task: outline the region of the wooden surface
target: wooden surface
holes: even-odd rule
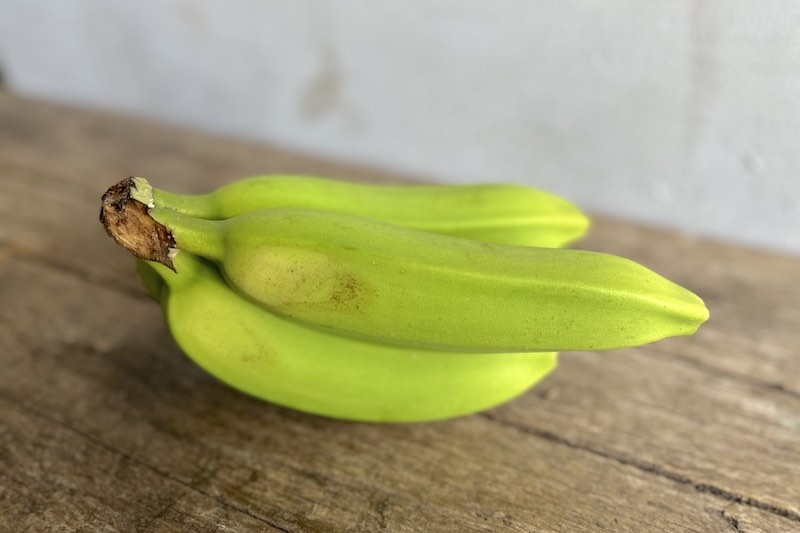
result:
[[[161,187],[178,192],[199,192],[247,175],[272,172],[302,172],[357,179],[394,180],[394,176],[120,117],[65,108],[0,94],[0,531],[565,531],[800,531],[800,261],[599,218],[583,246],[633,258],[699,293],[706,301],[713,317],[695,337],[670,339],[638,349],[563,355],[558,371],[523,397],[490,412],[446,422],[405,425],[377,425],[337,422],[280,408],[240,395],[202,372],[177,349],[164,328],[158,307],[145,295],[134,274],[132,258],[108,239],[97,220],[99,197],[109,184],[125,175],[145,175]]]

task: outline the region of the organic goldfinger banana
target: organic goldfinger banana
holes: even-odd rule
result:
[[[285,406],[312,413],[351,420],[395,422],[450,418],[490,408],[519,395],[541,379],[556,366],[556,353],[522,353],[482,354],[432,351],[377,344],[324,332],[276,316],[238,295],[228,287],[214,266],[183,251],[175,257],[176,273],[157,263],[139,262],[139,272],[147,278],[147,284],[152,287],[154,274],[162,276],[167,288],[150,291],[159,293],[169,329],[180,347],[200,366],[224,382],[251,395]]]
[[[269,208],[305,208],[346,213],[379,220],[424,231],[511,245],[558,247],[580,238],[587,230],[590,221],[572,203],[558,196],[529,187],[507,184],[431,186],[427,185],[395,186],[354,183],[303,176],[273,175],[240,180],[203,195],[178,195],[154,188],[143,178],[134,178],[133,197],[151,207],[166,207],[197,218],[222,220],[253,211]]]
[[[242,294],[274,312],[331,331],[357,336],[375,341],[437,349],[510,352],[531,351],[600,350],[640,345],[670,336],[692,334],[709,314],[699,297],[633,261],[606,254],[572,250],[504,246],[427,233],[345,214],[301,209],[271,209],[249,213],[221,221],[202,220],[157,206],[149,211],[150,216],[169,230],[177,248],[218,262],[228,282]]]

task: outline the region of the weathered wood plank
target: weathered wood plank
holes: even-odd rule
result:
[[[0,393],[0,416],[3,422],[0,433],[0,531],[27,531],[217,531],[221,529],[260,531],[284,531],[262,518],[253,517],[246,512],[221,503],[217,497],[197,490],[123,453],[110,449],[101,442],[64,425],[48,414],[38,413],[27,406]]]
[[[199,370],[177,350],[162,325],[159,311],[138,286],[130,257],[113,245],[96,222],[99,195],[114,178],[132,173],[153,175],[164,188],[201,192],[230,179],[253,173],[287,171],[366,179],[397,179],[389,175],[147,123],[24,100],[0,92],[0,368],[0,529],[140,530],[431,531],[760,531],[790,531],[800,528],[800,337],[800,261],[599,218],[585,246],[637,259],[703,295],[712,311],[712,319],[696,336],[618,352],[566,354],[557,372],[534,391],[490,413],[442,423],[396,426],[350,424],[303,415],[243,397]]]
[[[229,505],[241,506],[242,486],[257,472],[282,472],[286,477],[279,490],[293,492],[299,476],[317,485],[317,493],[304,486],[303,493],[323,500],[331,485],[337,486],[341,497],[352,503],[356,489],[320,469],[359,442],[359,454],[350,476],[357,479],[380,468],[381,447],[393,440],[408,442],[409,436],[380,426],[350,425],[303,416],[247,399],[219,385],[179,355],[164,331],[155,303],[109,288],[99,287],[58,267],[19,258],[2,266],[2,286],[20,290],[6,290],[0,318],[16,334],[2,340],[3,365],[15,378],[1,390],[11,398],[24,399],[93,438],[100,438],[129,457],[154,457],[153,468],[166,470],[186,484],[208,491],[210,486],[234,499]],[[468,463],[489,468],[512,468],[513,461],[530,461],[526,440],[544,440],[535,455],[546,460],[526,483],[551,475],[555,484],[573,468],[555,469],[550,462],[583,465],[588,457],[600,463],[581,476],[606,476],[604,460],[623,471],[636,470],[637,483],[648,486],[656,480],[693,502],[699,491],[705,506],[719,510],[732,501],[697,489],[696,485],[725,486],[724,468],[732,467],[742,476],[735,483],[763,482],[763,492],[742,493],[757,502],[770,503],[770,483],[781,478],[788,499],[794,494],[793,474],[763,468],[760,455],[768,451],[777,460],[797,461],[796,434],[776,432],[771,440],[751,440],[730,451],[722,438],[722,454],[745,455],[746,463],[732,465],[715,457],[720,448],[712,448],[698,458],[715,466],[711,472],[698,471],[697,464],[669,465],[708,435],[692,432],[710,423],[708,430],[738,431],[747,422],[728,415],[718,423],[705,418],[726,411],[702,408],[709,401],[690,385],[694,368],[677,366],[679,371],[642,372],[653,364],[643,358],[617,354],[571,354],[538,394],[531,393],[488,416],[452,422],[465,425],[471,433],[458,435],[443,423],[415,449],[405,450],[402,472],[413,472],[408,492],[423,491],[430,465],[458,470],[474,441],[484,439],[483,434],[504,434],[505,448],[497,441]],[[437,479],[451,478],[448,491],[471,483],[474,492],[486,483],[508,487],[508,498],[517,488],[500,476],[478,472],[437,472]],[[653,390],[669,396],[677,388],[688,395],[683,404],[663,406],[669,423],[656,419],[659,396],[651,398]],[[320,454],[319,442],[331,442],[331,432],[339,435],[339,452],[330,452],[324,462],[298,453]],[[283,448],[280,462],[254,459],[260,445]],[[721,378],[714,384],[734,389],[728,394],[734,399],[747,395],[747,385]],[[327,527],[365,518],[336,515],[336,509],[326,509]],[[774,430],[774,420],[760,413],[752,419],[758,431]],[[659,428],[675,428],[688,440],[665,443]],[[593,488],[595,498],[619,492],[607,479]],[[512,506],[507,512],[525,522],[535,518]],[[434,441],[441,441],[440,456],[425,450]],[[189,438],[198,433],[209,437],[210,447]],[[304,508],[302,500],[285,502],[280,508]],[[437,506],[452,507],[444,489]],[[689,417],[689,430],[674,421],[676,417]],[[573,450],[577,458],[561,457],[562,447]],[[386,501],[402,500],[403,494],[384,494]],[[269,435],[274,431],[289,435],[285,442]],[[676,480],[664,472],[693,479],[691,483]],[[242,442],[257,443],[247,454],[242,448]],[[264,516],[274,517],[279,508],[264,509]],[[365,494],[361,509],[375,505]],[[385,483],[401,482],[387,471]],[[597,517],[600,510],[589,508],[586,515]],[[366,486],[364,492],[391,488]],[[447,464],[448,451],[458,462]],[[30,324],[46,324],[48,328],[31,328]],[[501,421],[508,426],[502,429],[491,421]],[[659,385],[658,376],[671,376]],[[375,450],[363,446],[371,440]],[[732,495],[743,489],[735,484]],[[368,469],[358,470],[369,459]],[[641,465],[657,465],[650,471]],[[573,527],[589,527],[577,521]]]
[[[167,342],[163,331],[131,332],[125,321],[113,319],[127,316],[155,329],[159,319],[152,306],[85,283],[48,267],[10,265],[1,278],[21,287],[25,276],[40,280],[41,287],[25,298],[30,306],[18,321],[60,316],[86,298],[97,304],[77,317],[84,328],[107,323],[106,346],[83,346],[75,342],[57,342],[72,325],[63,323],[37,337],[31,332],[14,339],[23,346],[33,346],[33,356],[3,357],[17,379],[0,383],[0,405],[19,412],[4,418],[12,428],[36,426],[58,435],[41,445],[42,436],[28,435],[19,446],[39,446],[51,454],[64,453],[65,482],[74,483],[64,499],[84,497],[84,486],[125,463],[166,479],[145,480],[134,485],[149,487],[152,503],[134,509],[136,516],[152,517],[176,498],[172,490],[191,486],[200,496],[212,496],[223,508],[289,531],[537,531],[636,531],[650,529],[669,531],[726,531],[728,524],[722,513],[732,503],[663,477],[478,416],[441,423],[393,426],[343,423],[304,415],[246,398],[217,383],[195,368]],[[24,447],[4,465],[30,471],[29,461],[38,460]],[[39,305],[56,286],[63,294],[62,302],[46,307]],[[776,516],[758,510],[767,522],[776,522]],[[6,343],[2,353],[21,353]],[[789,529],[792,521],[779,519]]]
[[[533,394],[500,408],[490,415],[494,419],[540,435],[552,436],[561,442],[703,490],[722,492],[729,500],[750,499],[756,504],[800,517],[800,415],[800,400],[779,391],[764,389],[722,376],[712,376],[665,358],[652,360],[644,349],[626,353],[602,354],[579,353],[563,355],[560,370],[546,385],[558,395],[550,410],[542,408],[542,399]]]

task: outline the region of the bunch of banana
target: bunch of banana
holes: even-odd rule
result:
[[[527,390],[555,367],[556,353],[511,353],[507,354],[447,352],[374,343],[314,329],[271,313],[231,290],[214,265],[188,253],[180,253],[175,258],[176,273],[159,263],[138,260],[139,275],[148,280],[149,292],[162,304],[167,324],[177,343],[197,364],[222,381],[244,392],[277,404],[312,413],[338,418],[367,421],[420,421],[453,417],[485,409],[504,402]]]
[[[151,294],[161,302],[172,334],[184,351],[206,370],[236,388],[278,404],[332,417],[374,421],[416,421],[453,417],[492,407],[521,393],[553,369],[557,350],[596,350],[638,345],[674,335],[692,334],[709,315],[700,298],[632,261],[604,254],[550,248],[578,238],[587,227],[586,219],[574,206],[557,197],[514,186],[430,187],[384,187],[330,182],[314,178],[280,176],[243,180],[201,197],[182,197],[154,189],[141,178],[123,180],[104,195],[101,217],[111,237],[140,257],[139,271]],[[349,189],[360,201],[328,195]]]

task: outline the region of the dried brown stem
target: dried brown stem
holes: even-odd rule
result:
[[[131,192],[135,185],[132,177],[123,180],[110,187],[102,197],[102,204],[100,214],[100,221],[108,234],[121,246],[140,258],[159,262],[174,270],[173,262],[170,256],[170,250],[175,247],[175,241],[167,228],[154,220],[148,213],[148,207],[131,196]]]

